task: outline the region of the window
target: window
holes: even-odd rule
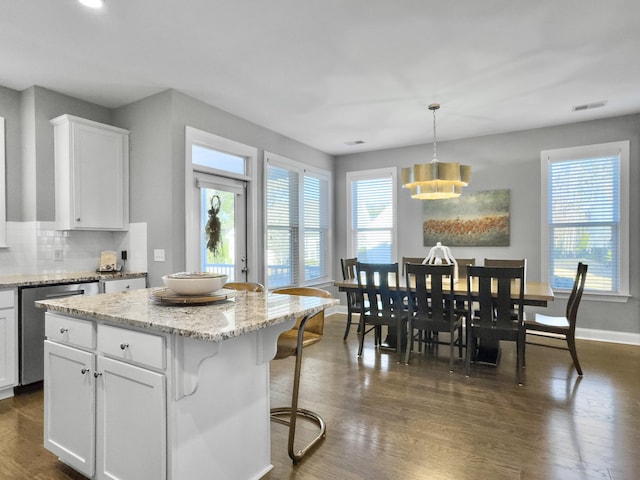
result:
[[[270,289],[288,286],[317,284],[328,280],[330,273],[330,218],[329,173],[311,168],[277,155],[265,152],[266,164],[266,219],[267,245],[266,272],[267,284]]]
[[[396,169],[391,169],[351,172],[347,173],[347,200],[350,207],[348,213],[348,251],[350,256],[356,256],[360,262],[379,263],[391,263],[396,256],[396,220],[395,215],[396,193]]]
[[[548,281],[553,289],[570,290],[573,284],[577,263],[581,261],[589,265],[585,288],[589,293],[619,296],[628,296],[628,239],[629,141],[624,141],[587,146],[541,151],[542,177],[542,241],[543,279]]]

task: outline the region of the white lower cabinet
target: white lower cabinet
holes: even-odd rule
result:
[[[74,318],[47,314],[47,324],[51,333],[45,343],[45,447],[57,455],[61,460],[90,478],[116,480],[166,480],[167,462],[167,439],[166,374],[127,362],[127,351],[131,348],[139,358],[154,357],[154,352],[148,355],[140,355],[147,344],[160,346],[164,350],[164,337],[103,325],[96,326],[92,321],[80,321],[85,325],[90,324],[96,341],[89,340],[79,348],[56,342],[73,337]],[[117,350],[122,359],[109,358],[109,354],[100,349],[102,330],[106,331],[109,339],[119,332]],[[52,342],[53,333],[64,330],[63,338]],[[60,327],[67,319],[69,323]],[[152,340],[145,343],[147,337]]]
[[[95,418],[96,414],[95,403],[95,354],[45,340],[44,389],[45,396],[44,427],[44,446],[58,456],[61,460],[88,477],[93,477],[95,470]]]
[[[18,363],[17,332],[17,289],[8,289],[4,290],[0,290],[0,399],[13,396],[13,388],[17,383],[17,367]]]

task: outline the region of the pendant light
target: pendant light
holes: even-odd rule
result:
[[[471,166],[461,165],[457,162],[451,163],[445,163],[437,161],[436,152],[436,111],[440,108],[440,104],[434,103],[427,106],[433,113],[433,160],[426,164],[416,164],[411,167],[401,169],[401,179],[404,188],[410,189],[412,198],[425,200],[454,198],[461,195],[461,188],[469,185],[471,174]]]

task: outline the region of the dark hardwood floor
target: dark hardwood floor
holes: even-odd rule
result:
[[[286,454],[286,427],[272,422],[272,460],[274,467],[267,480],[302,479],[314,480],[337,479],[483,479],[633,480],[640,478],[640,347],[583,341],[578,341],[578,351],[585,375],[580,379],[572,368],[569,352],[527,345],[526,386],[518,387],[515,380],[515,348],[506,343],[499,367],[473,366],[472,377],[465,378],[463,362],[458,363],[453,374],[448,373],[448,349],[442,346],[437,354],[414,354],[411,365],[396,364],[396,355],[375,351],[369,338],[362,358],[358,360],[356,334],[352,331],[347,342],[342,341],[345,316],[337,315],[327,318],[324,341],[305,350],[300,405],[321,413],[327,422],[327,438],[310,456],[294,467]],[[60,462],[42,447],[42,389],[23,390],[14,398],[0,401],[0,479],[84,479]],[[272,406],[287,404],[293,371],[293,358],[272,362]]]

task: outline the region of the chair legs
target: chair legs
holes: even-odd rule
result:
[[[298,403],[303,349],[302,344],[303,335],[299,333],[296,355],[294,379],[292,393],[291,407],[277,407],[270,410],[271,420],[289,426],[288,439],[288,453],[294,464],[296,464],[314,447],[322,440],[326,437],[326,424],[323,418],[315,412],[298,407]],[[318,428],[318,434],[303,448],[296,451],[294,446],[296,431],[296,425],[298,417],[306,418],[316,424]]]
[[[348,310],[347,318],[347,322],[345,332],[343,337],[343,341],[346,341],[347,338],[350,330],[350,328],[352,321],[352,312],[350,307]]]
[[[567,339],[568,348],[570,352],[574,365],[579,376],[582,376],[583,374],[578,358],[576,348],[575,337],[567,335]]]

